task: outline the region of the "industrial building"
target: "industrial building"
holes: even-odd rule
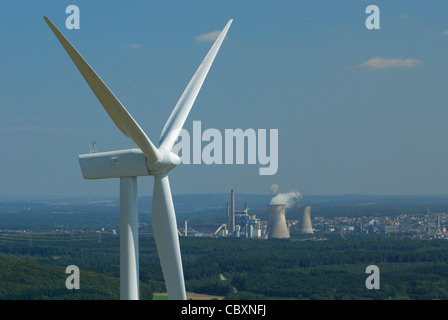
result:
[[[222,226],[217,230],[221,233],[215,233],[221,236],[245,237],[250,238],[261,238],[261,226],[260,219],[257,219],[255,215],[249,215],[248,211],[247,202],[245,205],[245,209],[240,211],[235,210],[235,191],[231,189],[231,198],[230,207],[227,203],[227,225]]]

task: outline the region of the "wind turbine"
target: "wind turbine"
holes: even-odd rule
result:
[[[158,149],[151,141],[126,109],[95,72],[70,43],[48,18],[43,17],[72,60],[106,111],[119,129],[140,148],[84,154],[79,156],[79,160],[84,179],[120,178],[120,299],[139,299],[138,244],[137,180],[137,176],[143,176],[150,175],[154,176],[154,183],[151,218],[154,235],[158,253],[169,298],[173,300],[186,300],[186,295],[175,213],[168,176],[168,172],[180,163],[180,158],[171,151],[175,143],[219,49],[233,20],[228,21],[184,91],[167,121],[162,131]]]

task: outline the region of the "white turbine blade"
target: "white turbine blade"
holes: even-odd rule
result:
[[[172,300],[186,300],[186,296],[182,264],[177,229],[177,225],[168,176],[168,175],[154,175],[154,186],[151,217],[152,217],[152,226],[162,270],[169,298]]]
[[[160,141],[160,147],[170,151],[175,143],[198,94],[210,68],[233,20],[234,19],[230,19],[218,37],[186,88],[171,114],[161,133]]]
[[[150,161],[154,162],[158,161],[160,157],[160,153],[147,136],[138,124],[132,117],[121,103],[95,72],[70,43],[47,17],[43,17],[68,54],[88,84],[106,111],[119,129],[128,137],[137,144]]]

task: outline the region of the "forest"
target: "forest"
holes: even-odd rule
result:
[[[383,235],[372,236],[337,238],[324,240],[216,238],[180,237],[184,271],[187,291],[220,296],[229,300],[282,300],[286,299],[321,300],[421,300],[448,299],[448,240],[412,240],[387,237]],[[119,236],[108,233],[89,233],[71,234],[49,233],[0,234],[0,299],[5,300],[51,299],[56,300],[112,300],[119,299]],[[154,293],[166,292],[153,237],[140,234],[140,279],[141,299],[151,300]],[[70,265],[77,265],[80,270],[80,290],[68,290],[65,286],[66,277],[65,268]],[[377,265],[380,271],[380,289],[366,289],[366,267],[370,265]]]

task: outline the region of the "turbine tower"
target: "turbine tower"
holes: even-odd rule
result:
[[[48,18],[44,16],[45,20],[119,130],[129,138],[140,148],[87,154],[78,156],[84,179],[120,178],[120,295],[121,299],[139,299],[138,247],[137,176],[154,175],[154,183],[151,218],[154,235],[158,253],[169,298],[173,300],[186,300],[186,295],[175,213],[168,176],[168,172],[180,163],[180,158],[171,151],[185,122],[210,68],[233,20],[229,20],[209,51],[180,98],[162,130],[158,148],[154,145],[131,115],[84,59]]]

